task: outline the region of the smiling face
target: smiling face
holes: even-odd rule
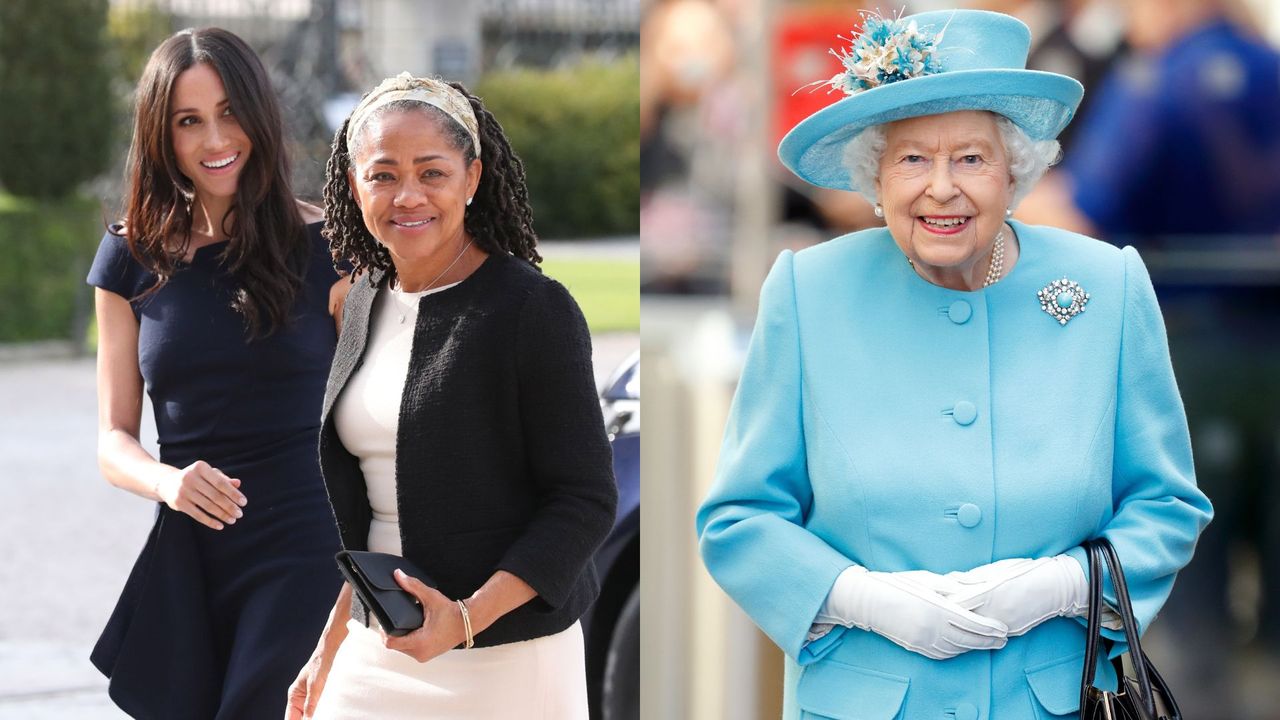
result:
[[[193,183],[197,197],[207,204],[208,199],[234,197],[238,178],[252,151],[252,143],[240,125],[231,107],[222,81],[217,72],[207,63],[197,63],[181,73],[174,81],[169,122],[174,154],[179,170]]]
[[[1001,137],[993,114],[981,111],[960,111],[907,119],[885,125],[886,147],[880,163],[876,188],[888,228],[896,243],[926,279],[941,285],[973,289],[981,284],[995,236],[1000,230],[1013,197],[1013,182]]]
[[[464,222],[467,200],[475,194],[482,173],[479,159],[467,163],[463,151],[457,148],[451,136],[440,127],[440,121],[425,107],[420,110],[392,110],[371,118],[359,129],[360,141],[354,150],[348,180],[365,223],[371,234],[388,249],[401,277],[410,269],[452,259],[466,241]]]

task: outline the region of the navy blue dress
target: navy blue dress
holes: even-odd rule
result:
[[[154,409],[162,462],[181,468],[202,459],[240,481],[247,502],[242,519],[216,532],[160,503],[153,529],[90,660],[110,679],[109,696],[132,717],[147,719],[279,720],[284,715],[287,689],[315,647],[341,583],[332,558],[340,544],[318,465],[317,444],[322,397],[337,337],[328,308],[330,286],[337,280],[318,222],[307,229],[311,253],[290,323],[268,337],[249,340],[243,316],[231,308],[236,284],[220,261],[225,242],[200,248],[157,294],[135,301],[155,279],[130,256],[124,239],[109,232],[103,237],[87,282],[128,299],[139,322],[138,356],[141,373]]]

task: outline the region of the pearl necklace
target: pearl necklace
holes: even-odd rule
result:
[[[1003,271],[1004,261],[1004,252],[1005,246],[1003,228],[995,238],[994,245],[991,256],[989,269],[983,284],[984,288],[988,287],[999,280]]]
[[[407,308],[399,302],[399,295],[420,295],[429,290],[456,265],[472,244],[472,241],[469,240],[450,264],[421,290],[414,293],[410,293],[392,288],[393,293],[397,296],[398,316],[398,320],[399,324],[403,324],[406,318]]]
[[[989,268],[982,287],[986,288],[999,281],[1003,272],[1005,247],[1004,238],[1004,232],[1002,228],[996,236],[990,260]],[[910,266],[914,269],[914,263],[908,256],[907,261]]]

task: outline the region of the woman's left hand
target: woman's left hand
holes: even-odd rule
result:
[[[975,613],[1004,622],[1008,627],[1010,636],[1022,635],[1046,620],[1055,617],[1083,617],[1087,611],[1089,599],[1089,586],[1080,563],[1066,555],[1034,559],[1009,559],[982,566],[966,572],[949,573],[946,578],[967,589],[946,594],[949,599]],[[1104,605],[1103,626],[1112,627],[1116,618]]]
[[[1022,634],[1051,618],[1082,618],[1089,609],[1089,583],[1080,564],[1067,554],[1033,560],[1025,559],[1003,560],[962,573],[948,573],[947,578],[964,587],[966,591],[947,593],[948,598],[966,609],[1008,625],[1010,637]],[[1123,628],[1115,611],[1102,605],[1102,627],[1113,629]]]
[[[394,575],[397,582],[404,590],[416,597],[423,609],[423,626],[401,637],[388,636],[383,630],[384,647],[401,652],[420,662],[426,662],[456,647],[465,642],[465,630],[460,610],[455,601],[449,599],[438,591],[397,569]]]

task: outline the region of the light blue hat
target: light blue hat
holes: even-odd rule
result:
[[[778,152],[783,164],[806,181],[825,188],[851,190],[849,172],[843,164],[843,151],[849,140],[868,127],[897,120],[960,110],[988,110],[1007,117],[1034,139],[1054,139],[1071,120],[1084,92],[1080,82],[1064,75],[1024,69],[1031,39],[1027,26],[1011,16],[988,11],[958,10],[929,12],[895,19],[865,14],[863,32],[853,39],[852,47],[838,54],[846,70],[825,83],[850,95],[819,111],[797,124],[781,141]]]

